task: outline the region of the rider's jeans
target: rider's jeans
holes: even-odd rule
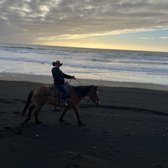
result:
[[[68,91],[65,85],[63,84],[59,85],[57,85],[58,90],[63,94],[61,98],[65,101],[66,101],[68,95]]]

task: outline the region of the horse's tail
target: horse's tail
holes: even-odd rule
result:
[[[28,95],[26,101],[24,108],[21,113],[23,115],[24,115],[31,102],[31,101],[33,94],[34,90],[31,90]]]

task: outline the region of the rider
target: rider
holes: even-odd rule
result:
[[[75,77],[73,76],[68,75],[64,73],[60,70],[60,67],[64,64],[59,62],[61,61],[57,60],[56,62],[52,62],[53,67],[51,71],[52,71],[52,75],[54,80],[54,84],[63,95],[62,96],[62,100],[64,101],[65,105],[67,105],[66,101],[68,93],[67,87],[65,85],[65,80],[64,80],[65,78],[70,79],[75,79]]]

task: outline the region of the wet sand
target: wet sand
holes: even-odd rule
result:
[[[39,87],[41,83],[36,83],[17,81],[7,81],[1,80],[0,83],[0,168],[35,168],[39,167],[50,168],[124,168],[168,168],[168,92],[165,88],[161,89],[157,87],[157,89],[149,85],[146,88],[140,84],[138,89],[138,84],[126,87],[119,85],[109,87],[103,86],[99,87],[100,106],[96,106],[91,102],[82,101],[79,108],[82,121],[88,125],[80,127],[76,124],[76,119],[72,110],[66,114],[64,123],[59,123],[58,119],[61,113],[59,110],[54,111],[52,106],[45,105],[41,111],[39,117],[44,122],[40,125],[36,125],[33,120],[23,127],[19,125],[24,121],[25,117],[20,116],[19,113],[23,108],[25,99],[30,89]]]

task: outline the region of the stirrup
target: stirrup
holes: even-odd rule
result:
[[[66,102],[63,103],[65,104],[63,105],[68,106],[68,103]]]
[[[61,100],[60,105],[63,106],[68,106],[68,104],[65,100]]]

